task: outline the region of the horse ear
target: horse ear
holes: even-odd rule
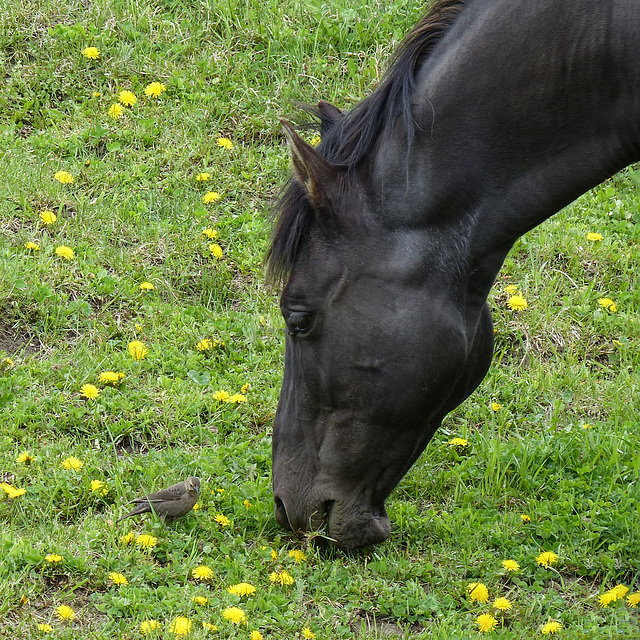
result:
[[[344,114],[341,110],[330,103],[322,100],[318,102],[318,111],[320,115],[321,123],[321,136],[325,135],[335,124],[342,120]]]
[[[340,177],[340,169],[329,162],[317,151],[301,138],[287,121],[280,120],[289,145],[295,174],[300,184],[305,187],[309,199],[314,206],[319,209],[327,208],[331,199],[330,195],[335,188]]]

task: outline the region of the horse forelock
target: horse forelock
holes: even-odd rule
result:
[[[378,139],[388,133],[398,117],[403,118],[406,124],[407,140],[410,144],[414,131],[414,123],[411,111],[411,102],[415,87],[415,78],[420,67],[436,45],[455,22],[459,14],[471,0],[438,0],[435,4],[406,36],[392,57],[389,68],[375,91],[358,104],[324,135],[318,150],[327,160],[348,170],[353,169],[370,151]],[[268,280],[282,282],[287,278],[298,257],[313,211],[302,186],[292,178],[285,188],[274,209],[276,220],[270,246],[266,257]]]

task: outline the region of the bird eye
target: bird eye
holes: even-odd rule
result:
[[[289,335],[296,336],[302,336],[308,333],[312,326],[313,316],[306,312],[291,312],[288,317],[287,324]]]

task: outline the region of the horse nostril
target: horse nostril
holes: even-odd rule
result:
[[[293,530],[288,517],[284,503],[279,497],[274,497],[275,509],[275,515],[276,519],[281,526],[289,530]]]

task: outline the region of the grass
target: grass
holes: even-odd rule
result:
[[[563,638],[638,638],[638,612],[620,599],[602,608],[597,598],[617,584],[640,590],[640,456],[637,445],[640,428],[640,287],[640,202],[635,171],[624,171],[521,239],[505,264],[490,299],[497,330],[496,358],[486,379],[470,400],[450,415],[428,448],[388,501],[393,532],[388,542],[355,555],[330,552],[291,537],[274,523],[270,485],[270,427],[281,379],[283,339],[276,292],[265,287],[261,264],[269,236],[268,205],[287,175],[289,161],[277,118],[296,117],[295,101],[331,100],[346,108],[371,90],[393,45],[417,18],[420,8],[403,1],[354,5],[348,2],[200,2],[123,0],[62,3],[8,0],[0,10],[0,167],[0,480],[27,492],[0,500],[0,635],[17,639],[45,635],[36,625],[50,624],[55,638],[139,638],[143,621],[156,620],[162,625],[147,637],[176,638],[169,625],[180,615],[193,622],[189,637],[249,638],[253,630],[268,638],[301,638],[305,627],[319,638],[477,638],[477,616],[491,612],[499,623],[490,638],[532,638],[552,619],[561,622]],[[199,510],[169,526],[151,516],[116,524],[129,499],[193,475],[204,482]],[[123,89],[133,91],[139,100],[116,120],[107,114]],[[490,603],[471,602],[466,586],[475,581],[488,586]],[[515,286],[529,303],[523,312],[509,310],[507,285]],[[131,531],[157,538],[152,549],[121,540]],[[226,588],[242,581],[256,586],[255,596],[233,596]],[[243,608],[248,623],[237,625],[221,616],[227,607]],[[240,393],[245,385],[247,402],[216,401],[214,392]],[[136,339],[150,350],[143,360],[134,360],[127,348]],[[98,381],[104,370],[125,373],[115,388]],[[490,605],[498,595],[510,598],[514,607],[500,615]],[[199,583],[191,572],[199,565],[212,567],[213,579]],[[546,569],[535,561],[542,551],[556,552],[558,561]],[[143,93],[150,82],[163,82],[167,90],[155,99]],[[74,620],[59,621],[54,610],[64,603],[76,613]],[[101,390],[96,400],[81,397],[80,388],[89,382]],[[288,570],[293,585],[273,583],[271,573]],[[84,462],[77,472],[60,466],[71,455]],[[60,169],[75,176],[72,185],[53,180]],[[196,348],[203,338],[224,343],[204,352]],[[500,563],[516,559],[521,571],[509,574]],[[59,245],[74,249],[71,261],[54,253]],[[87,45],[101,50],[97,61],[82,56]],[[39,214],[53,210],[57,221],[45,226]],[[210,205],[201,202],[208,190],[222,196]],[[123,573],[129,584],[114,585],[111,572]],[[106,483],[108,493],[91,491],[94,479]],[[605,296],[615,301],[615,313],[598,304]],[[448,444],[454,436],[469,440],[465,448]],[[215,144],[220,136],[232,140],[232,150]],[[26,450],[34,458],[29,464],[15,460]],[[215,241],[223,251],[217,259],[208,248]],[[601,232],[601,241],[587,241],[587,232]],[[213,240],[201,233],[210,227],[218,232]]]

